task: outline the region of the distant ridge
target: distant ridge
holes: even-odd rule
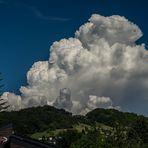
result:
[[[0,126],[11,123],[13,124],[15,133],[17,133],[25,135],[43,131],[47,129],[57,129],[70,128],[74,125],[78,123],[84,123],[91,124],[95,122],[103,123],[103,124],[111,126],[117,123],[122,124],[120,125],[128,126],[132,124],[139,118],[144,118],[148,121],[148,118],[143,116],[138,116],[137,114],[133,113],[122,112],[114,109],[103,109],[99,108],[92,111],[86,114],[86,116],[76,115],[71,115],[73,114],[62,109],[57,109],[51,106],[44,106],[42,107],[35,107],[24,109],[23,109],[19,111],[5,112],[7,111],[0,112]]]

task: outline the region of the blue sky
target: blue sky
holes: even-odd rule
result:
[[[146,43],[147,46],[148,38],[148,21],[147,16],[148,12],[147,5],[147,0],[125,0],[121,1],[117,0],[71,0],[31,0],[0,0],[0,70],[3,75],[3,83],[5,84],[4,91],[9,91],[13,92],[18,93],[20,86],[27,84],[26,79],[26,74],[27,72],[34,62],[41,60],[47,60],[49,56],[49,48],[52,43],[63,38],[68,38],[74,36],[74,32],[79,28],[79,26],[86,22],[91,15],[91,14],[96,13],[107,16],[108,15],[118,14],[127,18],[138,25],[141,29],[145,35],[139,40],[139,43]]]

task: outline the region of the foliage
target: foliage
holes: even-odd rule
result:
[[[62,146],[59,148],[65,148],[65,146],[68,148],[120,148],[143,148],[147,146],[148,146],[148,141],[144,143],[141,138],[140,138],[138,133],[131,128],[126,128],[119,125],[115,126],[117,127],[113,127],[113,129],[108,131],[104,131],[100,128],[94,127],[84,132],[78,133],[78,132],[72,135],[72,137],[70,136],[68,132],[66,132],[63,134],[68,136],[61,136],[64,137],[64,142],[63,141],[60,145]],[[68,145],[61,145],[64,143],[67,143],[68,141]],[[72,138],[68,138],[70,137]]]
[[[69,130],[61,132],[58,136],[63,138],[59,141],[58,142],[57,147],[60,148],[69,148],[72,144],[74,142],[78,140],[81,136],[81,134],[76,130]]]
[[[58,148],[120,148],[148,148],[148,118],[131,113],[126,113],[122,112],[112,109],[96,109],[90,112],[85,116],[76,115],[72,116],[72,114],[61,109],[57,109],[53,107],[49,106],[42,107],[34,107],[18,111],[6,112],[0,112],[0,125],[11,123],[13,123],[15,132],[20,134],[31,135],[33,134],[36,138],[43,137],[47,137],[51,136],[62,137],[57,143]]]
[[[148,120],[147,120],[143,117],[140,118],[139,116],[137,119],[131,127],[132,127],[132,128],[142,141],[143,143],[147,143],[148,141]]]
[[[91,119],[91,122],[97,122],[105,124],[110,126],[114,126],[119,123],[124,126],[129,126],[133,124],[136,120],[138,117],[138,115],[133,113],[123,112],[117,111],[119,110],[111,109],[104,109],[98,108],[88,113],[86,116],[90,121]]]
[[[43,131],[46,129],[52,129],[50,130],[64,128],[69,128],[73,126],[72,114],[67,112],[63,110],[56,109],[53,107],[47,106],[43,106],[45,107],[36,107],[25,109],[19,111],[5,112],[1,112],[0,115],[0,125],[11,123],[13,124],[15,132],[22,134],[31,134],[36,132]]]
[[[4,85],[2,84],[1,83],[2,79],[3,80],[1,77],[1,72],[0,74],[0,112],[9,108],[9,106],[7,102],[8,101],[5,101],[1,98],[2,94],[2,89]]]
[[[1,84],[2,79],[1,74],[0,72],[0,97],[2,94],[2,90],[3,84]]]

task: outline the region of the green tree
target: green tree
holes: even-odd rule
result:
[[[70,147],[72,144],[73,143],[81,138],[81,133],[80,133],[76,130],[69,130],[71,129],[68,130],[63,132],[58,135],[63,138],[59,141],[58,146],[58,148],[70,148]]]
[[[103,134],[100,128],[96,128],[95,126],[93,127],[91,128],[93,129],[88,130],[87,133],[81,135],[81,138],[76,141],[77,142],[72,143],[71,147],[69,148],[104,148],[105,146],[105,141],[104,132]]]
[[[127,131],[126,136],[126,147],[129,148],[140,148],[142,140],[141,142],[141,140],[137,133],[133,128],[129,128]]]
[[[6,100],[5,102],[1,97],[2,93],[2,89],[4,85],[2,84],[0,84],[0,111],[7,109],[9,106]],[[3,79],[2,79],[1,75],[2,75],[0,72],[0,83],[1,83]]]
[[[3,84],[1,84],[2,79],[1,76],[1,72],[0,75],[0,97],[2,94],[2,90]]]
[[[147,120],[143,117],[139,117],[136,121],[132,126],[132,127],[138,135],[142,141],[144,143],[148,143],[148,120]]]
[[[118,147],[123,148],[127,147],[126,146],[125,143],[126,145],[126,134],[125,127],[124,127],[118,123],[116,123],[114,127],[113,126],[112,130],[108,131],[105,131],[104,134],[106,135],[105,140],[105,147],[110,148],[120,148]]]

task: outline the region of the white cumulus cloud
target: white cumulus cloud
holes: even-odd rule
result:
[[[148,85],[148,52],[145,48],[144,44],[136,45],[136,41],[142,36],[142,32],[137,25],[131,22],[124,17],[116,15],[106,17],[96,14],[91,16],[88,22],[80,27],[76,32],[74,38],[64,39],[54,42],[50,48],[50,55],[48,61],[41,61],[34,63],[28,72],[27,75],[28,86],[24,86],[20,88],[21,96],[14,97],[21,102],[21,107],[26,107],[49,104],[50,105],[54,105],[61,88],[69,88],[71,91],[71,95],[72,105],[70,110],[74,113],[85,113],[98,107],[109,108],[121,106],[121,108],[129,108],[129,110],[135,111],[140,104],[144,103],[148,103],[148,91],[147,93]],[[21,108],[13,102],[10,103],[18,109]],[[9,100],[8,95],[3,95]]]

